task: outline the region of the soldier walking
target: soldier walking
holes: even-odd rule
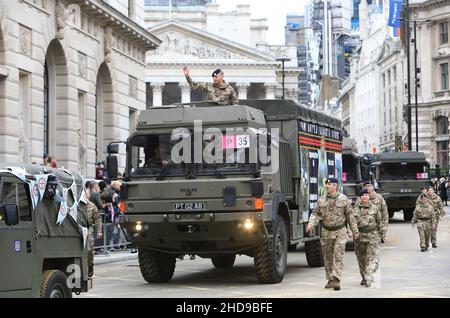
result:
[[[323,196],[319,199],[316,207],[310,217],[306,230],[307,232],[311,232],[318,223],[322,220],[323,228],[321,241],[324,255],[326,278],[328,282],[324,288],[332,288],[335,290],[340,290],[340,284],[344,263],[345,246],[348,238],[347,227],[348,225],[351,230],[353,237],[357,239],[359,234],[356,222],[352,212],[351,204],[346,196],[337,192],[338,180],[335,178],[329,178],[326,182],[327,194]]]
[[[434,209],[436,214],[436,222],[435,227],[432,228],[431,235],[431,240],[432,246],[433,248],[437,248],[437,230],[440,219],[444,218],[445,214],[443,203],[440,197],[435,193],[433,188],[429,186],[428,191],[428,195],[430,202]]]
[[[420,204],[415,208],[413,218],[411,222],[413,227],[417,224],[417,228],[419,233],[421,251],[423,252],[427,251],[429,244],[432,229],[436,224],[436,213],[433,207],[430,203],[427,195],[420,195]]]
[[[385,236],[385,232],[386,230],[381,212],[378,206],[374,205],[370,200],[370,195],[366,189],[359,192],[360,204],[354,207],[354,215],[359,231],[359,238],[355,240],[355,251],[359,266],[360,272],[362,279],[361,284],[370,287],[373,281],[373,275],[378,267],[379,259],[379,251],[381,238]]]
[[[219,69],[215,70],[212,74],[213,79],[213,83],[198,83],[191,80],[189,68],[186,65],[183,69],[183,72],[192,90],[199,91],[203,91],[207,92],[209,101],[220,105],[235,105],[239,104],[238,97],[237,93],[231,85],[224,80],[224,72]]]
[[[386,237],[388,229],[389,223],[389,215],[387,205],[383,197],[375,191],[373,184],[369,181],[365,181],[367,182],[364,182],[364,187],[367,191],[368,192],[371,204],[376,206],[380,211],[382,218],[383,226],[385,227],[384,234],[381,238],[381,242],[384,243],[385,240],[386,242]],[[356,207],[361,204],[361,199],[360,197],[356,200],[355,207]]]
[[[103,236],[102,233],[102,223],[99,212],[95,204],[90,201],[90,192],[86,190],[87,207],[88,229],[88,276],[92,278],[94,271],[94,257],[93,253],[94,243],[94,225],[96,225],[97,233],[97,238],[101,240]]]

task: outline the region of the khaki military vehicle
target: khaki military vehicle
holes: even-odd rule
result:
[[[373,176],[376,182],[377,192],[381,194],[387,203],[390,218],[392,218],[395,212],[402,210],[405,222],[412,219],[417,197],[420,195],[420,189],[429,185],[429,178],[430,166],[425,157],[424,153],[420,152],[407,151],[403,152],[379,153],[374,155],[372,165]]]
[[[343,141],[342,157],[343,171],[343,191],[346,196],[351,200],[353,205],[355,203],[358,196],[359,191],[363,190],[363,182],[370,179],[370,165],[365,165],[363,161],[363,156],[359,154],[357,149],[356,142],[352,139],[348,138],[344,138]]]
[[[136,131],[126,142],[127,158],[121,197],[124,201],[124,224],[130,234],[133,246],[138,247],[140,268],[144,279],[150,283],[168,282],[173,277],[177,256],[194,255],[211,259],[214,266],[220,268],[232,267],[238,254],[254,258],[257,279],[264,283],[280,283],[285,275],[288,249],[294,249],[300,242],[305,244],[307,262],[311,266],[323,266],[319,226],[309,236],[305,230],[308,219],[320,195],[324,193],[324,181],[331,176],[341,178],[342,170],[340,121],[288,100],[243,100],[239,106],[219,106],[208,103],[197,103],[165,107],[157,107],[141,112]],[[110,176],[117,174],[117,158],[110,154],[108,166]],[[255,150],[259,154],[269,155],[270,160],[249,160]],[[212,155],[223,157],[223,161],[210,161]],[[182,154],[184,161],[174,160],[174,152],[177,157]]]
[[[87,292],[93,282],[88,278],[86,241],[87,227],[86,207],[82,200],[83,190],[82,179],[77,173],[35,165],[23,165],[0,163],[0,269],[0,297],[22,297],[71,298],[73,293]]]

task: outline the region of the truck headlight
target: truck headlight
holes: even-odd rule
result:
[[[137,222],[136,226],[135,227],[135,231],[138,232],[142,231],[143,227],[141,222]]]
[[[243,226],[244,230],[248,231],[252,231],[254,229],[255,225],[255,224],[252,220],[248,219],[244,221]]]

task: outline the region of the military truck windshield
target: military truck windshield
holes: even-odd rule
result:
[[[359,161],[354,157],[352,155],[348,155],[344,154],[342,157],[343,161],[343,182],[357,182],[358,177],[357,170],[360,166],[359,165]]]
[[[129,164],[130,168],[129,171],[131,177],[182,177],[187,175],[188,165],[195,176],[210,176],[225,177],[226,175],[241,174],[250,174],[255,173],[256,165],[251,159],[250,151],[255,151],[255,149],[250,147],[251,139],[249,135],[223,135],[218,143],[215,143],[214,135],[211,140],[205,141],[198,150],[194,146],[194,137],[191,138],[190,150],[191,154],[189,162],[182,160],[184,150],[180,151],[179,144],[175,150],[175,154],[179,155],[179,159],[172,158],[172,150],[182,139],[172,140],[172,135],[168,134],[160,134],[158,135],[137,135],[130,141],[128,147],[132,148],[128,152],[131,156]],[[195,151],[200,152],[201,161],[197,159],[200,156],[195,156]],[[184,145],[189,147],[188,141],[183,141]],[[213,143],[217,147],[210,147]]]
[[[393,163],[382,163],[379,168],[380,176],[379,175],[380,180],[394,180],[398,179],[409,180],[420,180],[428,178],[428,174],[429,166],[427,162],[397,162]]]
[[[158,135],[139,135],[132,139],[129,144],[131,157],[129,170],[132,177],[158,177],[164,175],[165,177],[176,176],[184,176],[185,174],[184,167],[180,164],[175,164],[171,158],[171,151],[176,142],[171,140],[171,134],[160,134]]]

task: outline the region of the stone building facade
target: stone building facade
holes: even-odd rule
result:
[[[204,100],[206,97],[196,92],[192,92],[184,77],[182,69],[185,64],[190,66],[192,80],[199,82],[212,82],[211,73],[219,67],[225,74],[225,80],[233,85],[237,91],[240,99],[273,99],[282,97],[282,63],[275,60],[280,57],[287,57],[292,60],[285,63],[285,98],[298,100],[298,77],[302,70],[298,67],[296,46],[270,45],[265,41],[265,34],[267,30],[266,19],[250,20],[250,5],[238,5],[233,12],[221,12],[218,4],[207,4],[202,6],[186,7],[180,6],[172,10],[172,18],[169,19],[167,6],[146,6],[146,28],[160,38],[163,42],[157,50],[148,53],[147,74],[147,107],[166,104]]]
[[[424,1],[415,1],[412,6],[410,19],[418,19],[417,28],[418,66],[421,70],[420,77],[420,87],[418,91],[418,117],[419,151],[424,151],[433,168],[438,163],[441,168],[449,169],[450,113],[450,92],[449,75],[450,53],[450,43],[448,33],[450,21],[450,0],[428,0]],[[413,107],[412,128],[413,150],[415,150],[415,111]],[[411,75],[414,76],[414,62],[413,49],[411,49]],[[414,107],[414,86],[412,86],[412,103]],[[414,84],[414,77],[410,83]],[[429,20],[432,22],[419,22]]]
[[[0,161],[41,163],[43,154],[47,153],[56,157],[59,166],[80,171],[84,175],[92,178],[95,174],[95,162],[106,159],[106,146],[110,141],[125,140],[135,126],[137,112],[145,108],[145,74],[146,52],[157,48],[162,41],[137,24],[143,18],[143,1],[57,0],[9,0],[0,2]],[[119,160],[120,168],[125,166],[124,154],[125,150],[121,145]],[[132,6],[125,11],[124,5]]]

